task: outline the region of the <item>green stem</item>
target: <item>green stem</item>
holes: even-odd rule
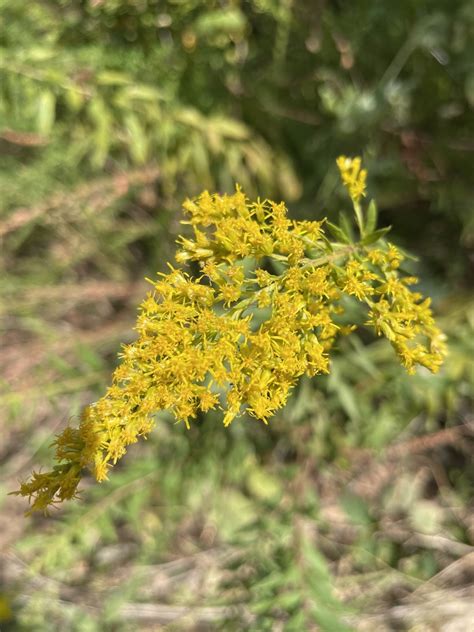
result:
[[[355,201],[354,200],[353,204],[356,220],[360,233],[361,237],[363,238],[365,232],[363,214],[361,206],[359,202]]]
[[[304,264],[302,267],[302,269],[313,267],[317,267],[354,253],[362,250],[366,247],[361,243],[357,243],[346,246],[341,247],[338,251],[314,259],[310,259],[306,258],[302,260]]]

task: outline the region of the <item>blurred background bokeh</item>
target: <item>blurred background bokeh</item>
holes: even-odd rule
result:
[[[464,632],[473,627],[474,535],[472,496],[474,305],[471,282],[474,276],[474,3],[470,0],[358,0],[41,0],[0,0],[0,627],[2,631],[268,630],[275,631],[410,630]],[[397,364],[387,342],[349,337],[334,358],[331,375],[302,382],[284,411],[266,427],[254,420],[241,420],[224,430],[218,415],[204,416],[188,431],[163,413],[151,438],[133,447],[104,485],[85,480],[83,499],[45,517],[24,518],[25,500],[6,496],[31,469],[51,465],[51,437],[105,391],[121,344],[132,340],[136,308],[147,288],[144,280],[172,262],[182,200],[203,190],[230,191],[238,181],[249,195],[285,199],[294,218],[335,217],[347,206],[334,164],[338,154],[361,155],[369,172],[368,192],[378,200],[381,224],[392,224],[391,239],[419,258],[409,265],[418,274],[449,340],[450,356],[436,377],[423,371],[408,377]]]

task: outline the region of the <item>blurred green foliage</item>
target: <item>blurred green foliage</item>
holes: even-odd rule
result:
[[[24,565],[5,585],[0,596],[12,630],[136,630],[161,625],[174,629],[351,630],[366,612],[383,611],[444,569],[472,545],[468,503],[473,478],[465,429],[472,423],[474,306],[468,294],[473,272],[474,219],[472,193],[474,81],[474,6],[470,0],[381,2],[262,0],[237,1],[151,0],[0,1],[0,233],[1,245],[0,322],[6,344],[2,359],[2,477],[8,490],[38,462],[49,463],[49,438],[68,417],[104,392],[120,343],[130,339],[136,305],[145,290],[140,280],[172,260],[180,202],[205,188],[230,191],[237,180],[249,194],[285,198],[295,217],[316,218],[329,213],[337,218],[343,205],[334,162],[338,154],[362,154],[370,175],[369,192],[378,199],[381,222],[392,224],[392,239],[421,258],[409,264],[423,278],[423,292],[432,295],[450,346],[450,358],[441,374],[407,377],[393,362],[386,344],[364,337],[341,348],[330,376],[302,384],[285,411],[266,428],[249,421],[225,430],[209,415],[187,433],[164,416],[152,440],[133,450],[108,484],[84,491],[85,500],[48,522],[35,517],[14,548]],[[452,443],[435,442],[422,449],[417,440],[459,430]],[[390,457],[398,441],[407,448]],[[2,569],[8,579],[11,560]]]

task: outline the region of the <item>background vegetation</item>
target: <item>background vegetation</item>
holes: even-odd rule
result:
[[[474,4],[468,0],[380,2],[272,0],[42,0],[0,0],[0,266],[1,388],[0,624],[2,631],[243,630],[468,630],[474,571],[472,481],[474,303],[468,287],[473,274],[474,218],[472,192],[472,153],[474,149]],[[405,376],[385,342],[362,338],[349,339],[336,357],[330,377],[303,382],[286,409],[267,428],[249,419],[226,429],[210,414],[188,431],[162,414],[152,439],[133,448],[107,484],[86,486],[83,499],[48,518],[23,519],[24,502],[5,495],[34,467],[51,463],[50,437],[106,388],[121,343],[132,340],[136,306],[146,289],[143,280],[172,260],[182,200],[207,188],[224,192],[240,182],[248,194],[285,199],[295,217],[337,216],[345,205],[334,162],[339,153],[362,155],[369,172],[369,192],[378,200],[382,223],[393,225],[392,239],[421,258],[413,264],[449,338],[450,356],[440,375]]]

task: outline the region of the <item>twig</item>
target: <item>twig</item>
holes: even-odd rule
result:
[[[5,128],[0,131],[0,139],[15,145],[27,147],[45,146],[49,142],[47,138],[39,134],[28,132],[22,132]]]
[[[228,619],[245,618],[247,622],[252,620],[250,613],[242,607],[214,606],[216,607],[199,607],[177,606],[161,604],[124,603],[119,610],[119,615],[123,620],[156,623],[165,625],[176,621],[185,618],[194,624],[209,624]]]
[[[15,296],[20,296],[21,298],[13,301],[9,300],[2,306],[0,306],[0,313],[2,310],[10,312],[14,309],[24,304],[39,303],[45,301],[54,301],[58,299],[62,301],[72,301],[76,302],[103,299],[104,298],[108,299],[127,298],[139,293],[144,292],[145,285],[140,282],[130,282],[124,283],[101,281],[91,281],[91,282],[79,284],[62,284],[54,286],[15,288]]]
[[[474,546],[473,546],[438,535],[425,534],[411,531],[402,526],[391,524],[383,524],[383,534],[388,536],[389,538],[406,546],[413,546],[421,548],[439,551],[456,557],[460,557],[474,552]]]
[[[0,237],[18,229],[41,216],[51,209],[85,202],[92,196],[99,194],[103,194],[109,189],[113,189],[115,199],[122,197],[128,192],[130,186],[150,184],[159,178],[160,170],[153,165],[142,169],[115,174],[111,177],[97,180],[91,184],[82,185],[74,191],[57,193],[43,203],[33,207],[25,207],[17,208],[0,226]]]

